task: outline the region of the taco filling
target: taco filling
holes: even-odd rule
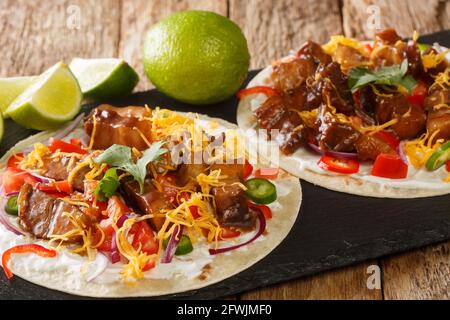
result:
[[[252,178],[255,169],[246,159],[245,154],[232,151],[240,144],[239,137],[229,133],[213,121],[200,125],[196,123],[196,117],[185,116],[172,111],[131,106],[123,108],[101,105],[90,112],[79,127],[62,139],[53,138],[35,143],[32,147],[10,156],[2,177],[3,220],[6,211],[7,229],[45,244],[46,250],[60,251],[62,247],[93,262],[98,254],[106,256],[110,265],[121,265],[119,272],[123,282],[134,282],[159,265],[169,264],[178,258],[206,248],[209,258],[202,264],[203,268],[218,254],[249,245],[265,232],[266,219],[272,219],[272,209],[280,205],[277,200],[276,176],[265,178]],[[12,275],[8,267],[9,255],[2,267]],[[33,247],[34,252],[41,252]]]
[[[423,187],[422,177],[439,177],[439,183],[450,183],[450,177],[445,170],[445,166],[450,167],[450,153],[448,143],[450,136],[450,71],[445,50],[429,46],[425,48],[417,43],[417,34],[410,41],[403,41],[394,30],[388,29],[377,34],[373,42],[361,42],[341,36],[333,36],[329,42],[323,46],[311,41],[306,42],[295,54],[273,63],[271,67],[261,73],[261,77],[239,93],[241,104],[246,100],[251,100],[247,107],[251,109],[251,121],[255,127],[269,130],[269,136],[278,144],[282,154],[289,157],[294,156],[303,160],[309,170],[327,174],[362,175],[374,177],[369,181],[382,181],[377,179],[397,180],[416,177],[418,187]]]

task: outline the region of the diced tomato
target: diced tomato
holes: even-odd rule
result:
[[[365,43],[364,48],[368,53],[371,53],[373,50],[373,48],[371,44],[366,44]]]
[[[154,260],[150,260],[142,270],[144,272],[145,272],[155,267],[155,265],[156,265]]]
[[[253,170],[253,166],[246,160],[245,161],[243,171],[243,179],[246,179],[252,174]]]
[[[427,86],[423,81],[419,81],[416,86],[412,93],[407,98],[410,103],[423,107],[425,98],[426,98],[428,94],[428,90]]]
[[[240,231],[232,227],[222,227],[221,229],[220,238],[223,239],[228,239],[238,237],[241,233]]]
[[[23,153],[17,153],[13,155],[8,159],[7,166],[7,168],[10,168],[19,169],[18,165],[20,161],[24,158]]]
[[[381,154],[377,156],[377,157],[373,165],[371,174],[374,176],[393,179],[401,179],[406,178],[408,171],[408,166],[404,162],[398,155],[386,154]]]
[[[37,184],[38,180],[28,173],[20,169],[8,168],[3,174],[2,178],[2,182],[3,188],[6,194],[19,191],[23,184],[29,184],[33,186]]]
[[[248,206],[251,208],[255,208],[253,209],[259,210],[262,212],[266,219],[271,219],[272,217],[272,212],[270,208],[268,206],[264,205],[257,204],[250,202],[249,201]]]
[[[112,220],[110,219],[105,219],[99,222],[98,228],[101,228],[101,231],[97,229],[94,234],[92,242],[94,246],[98,244],[101,240],[102,238],[102,230],[104,234],[104,241],[96,248],[99,250],[105,252],[109,252],[111,251],[112,243],[112,238],[114,231],[114,229],[112,225]]]
[[[107,206],[107,212],[109,217],[113,217],[117,215],[117,217],[119,217],[123,215],[129,214],[131,211],[127,205],[123,202],[119,196],[115,195],[113,195],[113,196],[109,198]]]
[[[278,96],[279,94],[274,88],[267,86],[256,86],[254,87],[245,89],[238,91],[237,96],[239,99],[243,99],[245,97],[249,95],[257,94],[261,93],[266,95],[268,97],[274,96]]]
[[[169,201],[175,205],[177,201],[177,195],[179,191],[179,189],[176,185],[176,178],[175,174],[166,174],[164,175],[158,175],[156,178],[157,181],[161,186],[166,197]]]
[[[446,169],[449,173],[450,172],[450,160],[446,162]]]
[[[359,172],[359,161],[351,159],[336,158],[329,155],[324,155],[319,160],[318,164],[322,169],[334,172],[345,174],[351,174]]]
[[[59,150],[62,152],[71,153],[86,154],[87,152],[88,151],[75,144],[68,143],[58,139],[50,138],[49,144],[48,148],[53,152]]]
[[[255,175],[256,178],[271,179],[275,179],[278,177],[279,169],[280,168],[260,168],[256,170]]]
[[[400,139],[393,133],[388,131],[382,130],[384,131],[379,131],[374,134],[375,136],[376,137],[382,140],[391,146],[395,151],[397,150],[400,143]]]
[[[137,223],[132,227],[136,226],[133,240],[132,244],[133,248],[137,250],[141,246],[141,250],[149,255],[154,254],[158,252],[158,243],[151,228],[145,221],[142,221]],[[132,232],[130,229],[130,233]]]
[[[70,139],[70,144],[75,145],[73,146],[77,146],[81,148],[82,147],[82,143],[80,138],[74,138]]]
[[[38,190],[49,193],[54,192],[59,192],[63,193],[68,194],[72,193],[72,188],[68,181],[64,180],[65,181],[57,181],[49,183],[50,184],[38,183],[37,186],[36,186]]]
[[[358,107],[360,104],[360,97],[361,95],[359,90],[358,90],[354,92],[353,95],[353,99]]]
[[[186,201],[190,199],[190,193],[186,192],[181,192],[178,196],[178,204],[181,203],[182,199],[183,199]],[[189,208],[192,216],[193,216],[194,219],[196,219],[201,216],[200,215],[198,211],[198,207],[196,206],[190,206]]]

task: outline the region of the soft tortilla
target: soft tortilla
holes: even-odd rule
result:
[[[290,173],[298,177],[314,184],[331,190],[364,196],[384,198],[412,198],[427,197],[443,195],[450,193],[450,182],[447,188],[404,188],[396,186],[390,186],[388,181],[384,181],[376,182],[363,180],[359,177],[355,176],[342,175],[330,173],[331,174],[323,174],[312,171],[302,166],[302,159],[296,156],[287,156],[280,153],[280,158],[279,162],[281,167]],[[256,120],[251,111],[251,97],[246,97],[240,101],[237,111],[237,122],[240,128],[245,131],[256,127]],[[272,67],[268,66],[254,77],[247,87],[262,86],[271,86],[271,79]],[[248,141],[251,143],[267,144],[267,141]],[[448,54],[446,59],[450,60],[450,54]]]
[[[101,297],[148,297],[172,294],[202,288],[221,281],[241,272],[254,264],[266,256],[279,245],[288,234],[296,220],[301,205],[302,193],[299,180],[286,172],[282,171],[277,182],[283,189],[289,191],[278,195],[279,206],[273,210],[273,219],[267,221],[266,235],[249,245],[231,252],[217,255],[210,264],[208,270],[203,273],[201,277],[190,279],[181,276],[173,279],[141,279],[134,286],[127,285],[120,281],[106,284],[99,284],[94,281],[86,282],[79,273],[57,268],[50,272],[37,272],[32,270],[24,263],[10,263],[10,267],[15,275],[44,287],[82,296]],[[8,152],[0,161],[0,167],[4,166],[9,156],[14,153],[24,149],[34,143],[46,139],[51,136],[52,132],[46,132],[31,137],[19,143]],[[201,116],[202,119],[207,119],[216,121],[225,128],[233,129],[238,127],[221,119],[217,119]],[[8,247],[23,242],[23,237],[15,237]],[[0,242],[7,231],[0,225]],[[45,259],[37,256],[36,259]]]

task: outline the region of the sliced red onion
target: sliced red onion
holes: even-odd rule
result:
[[[357,153],[340,152],[332,151],[325,151],[319,148],[319,147],[312,143],[308,143],[309,148],[313,150],[315,152],[321,155],[327,155],[332,156],[336,158],[351,159],[358,159]]]
[[[11,192],[5,195],[8,197],[17,196],[18,196],[20,192],[18,191],[14,192]]]
[[[0,223],[2,223],[6,228],[7,229],[17,235],[24,235],[24,233],[13,224],[11,222],[4,208],[5,208],[6,200],[7,199],[3,198],[2,199],[0,202]]]
[[[161,263],[162,263],[166,264],[171,262],[175,253],[182,234],[183,226],[176,226],[174,231],[171,236],[168,242],[167,246],[161,259]]]
[[[49,183],[55,180],[38,174],[34,172],[25,171],[28,173],[32,176],[38,180],[38,182],[43,183]]]
[[[113,231],[111,245],[111,261],[113,264],[119,262],[121,258],[121,256],[119,250],[117,246],[116,237],[116,233],[117,232]],[[118,228],[121,228],[126,220],[128,219],[128,216],[126,215],[122,215],[118,220],[116,224]]]
[[[90,275],[86,280],[87,282],[91,282],[92,281],[103,273],[106,269],[108,265],[108,259],[103,253],[99,252],[98,255],[99,259],[100,259],[98,268],[97,268],[95,272]]]
[[[254,241],[265,231],[266,225],[266,220],[262,211],[256,208],[255,208],[258,213],[258,223],[257,230],[255,234],[252,238],[245,242],[240,244],[228,247],[215,249],[209,249],[209,251],[210,255],[214,255],[225,252],[234,250],[246,245],[249,244]]]
[[[409,165],[409,163],[407,157],[405,153],[404,146],[406,144],[402,140],[398,146],[398,150],[397,151],[399,155],[403,162],[407,165]]]

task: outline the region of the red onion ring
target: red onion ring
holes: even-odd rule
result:
[[[404,145],[406,144],[402,140],[398,146],[397,151],[399,155],[403,162],[407,165],[409,165],[409,163],[406,155],[404,149]]]
[[[18,191],[14,192],[11,192],[7,194],[6,193],[6,197],[18,196],[20,192]]]
[[[120,261],[121,257],[119,250],[117,246],[116,238],[116,234],[115,229],[112,234],[111,249],[111,262],[114,264]],[[121,216],[120,216],[116,224],[118,228],[121,228],[126,220],[128,219],[128,216],[127,215],[123,215]]]
[[[161,263],[165,263],[163,264],[169,263],[172,261],[173,257],[175,254],[179,241],[180,241],[183,228],[183,226],[176,226],[174,231],[171,236],[168,243],[163,255],[161,259]]]
[[[265,231],[266,225],[266,220],[262,211],[256,208],[255,208],[258,213],[258,223],[257,230],[255,234],[252,238],[245,242],[240,244],[228,247],[215,249],[209,249],[209,251],[210,255],[214,255],[237,249],[248,244],[249,244],[254,241]]]
[[[336,158],[347,159],[353,159],[357,160],[358,158],[357,153],[340,152],[332,151],[325,151],[321,149],[317,146],[312,143],[308,143],[309,148],[313,151],[321,155],[327,155],[332,156]]]

